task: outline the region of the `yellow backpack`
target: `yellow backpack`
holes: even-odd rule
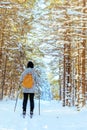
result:
[[[23,87],[28,88],[32,88],[34,84],[34,80],[32,74],[27,74],[24,78],[22,83]]]

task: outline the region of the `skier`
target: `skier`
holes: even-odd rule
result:
[[[31,73],[34,80],[34,84],[33,84],[32,88],[26,88],[26,87],[22,85],[23,97],[23,108],[22,106],[23,110],[23,117],[25,117],[26,113],[27,104],[28,100],[28,96],[30,100],[30,116],[32,119],[34,108],[34,97],[36,90],[39,90],[38,81],[38,76],[36,72],[35,73],[34,65],[32,61],[30,61],[27,63],[27,67],[21,75],[20,78],[20,83],[22,83],[24,79],[24,78],[27,74]]]

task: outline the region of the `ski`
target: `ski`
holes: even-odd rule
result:
[[[25,114],[21,114],[23,118],[26,118],[26,116],[30,117],[32,119],[33,118],[33,114],[29,114],[27,113],[24,115]]]
[[[32,116],[34,115],[30,114],[30,118],[34,117]]]
[[[23,115],[23,118],[27,117],[25,116],[27,115]]]

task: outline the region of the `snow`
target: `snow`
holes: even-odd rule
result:
[[[22,110],[21,108],[22,104],[22,100],[18,100],[18,101],[15,113],[14,110],[15,100],[6,100],[0,101],[0,130],[54,130],[52,129],[59,130],[87,130],[87,112],[86,107],[81,110],[82,111],[77,111],[75,107],[62,107],[61,103],[57,101],[42,101],[41,99],[40,106],[40,116],[39,113],[38,109],[39,103],[39,101],[35,99],[35,106],[34,115],[32,119],[29,116],[29,110],[27,106],[27,114],[25,118],[22,117]],[[29,102],[28,105],[29,107]]]

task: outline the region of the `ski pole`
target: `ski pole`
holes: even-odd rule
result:
[[[19,95],[21,91],[20,89],[17,94],[16,100],[14,108],[14,112],[15,112],[17,105]]]

